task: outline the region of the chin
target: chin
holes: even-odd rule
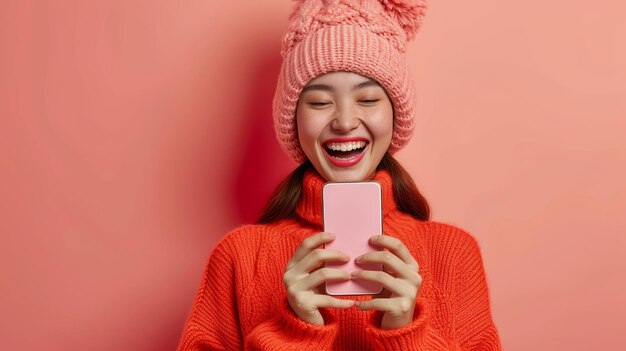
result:
[[[323,173],[318,171],[327,181],[346,182],[356,182],[370,180],[370,173],[372,174],[375,172],[364,169],[366,168],[348,169],[338,169],[325,165]]]

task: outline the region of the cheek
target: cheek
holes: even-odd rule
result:
[[[314,143],[316,143],[318,138],[322,131],[324,126],[313,116],[311,116],[306,113],[299,113],[297,116],[297,128],[299,140],[303,148],[308,148],[312,147]]]
[[[393,111],[391,109],[383,111],[370,120],[370,128],[375,137],[379,139],[391,139],[393,131]]]

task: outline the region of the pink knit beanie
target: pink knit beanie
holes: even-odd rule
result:
[[[384,87],[394,107],[394,131],[388,151],[391,155],[406,145],[413,133],[414,87],[406,60],[406,43],[414,37],[421,26],[426,7],[426,0],[294,0],[298,1],[291,16],[289,28],[283,40],[281,53],[283,60],[273,102],[273,118],[276,134],[283,150],[297,163],[305,162],[306,157],[299,143],[296,130],[295,115],[298,100],[303,87],[311,80],[322,74],[334,71],[349,71],[374,79]]]

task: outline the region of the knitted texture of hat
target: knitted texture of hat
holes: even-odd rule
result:
[[[297,137],[295,117],[297,104],[302,90],[309,81],[325,73],[337,71],[353,72],[375,80],[384,88],[392,103],[394,111],[394,124],[392,140],[387,152],[392,154],[406,145],[412,136],[414,125],[414,86],[406,59],[406,43],[413,38],[421,26],[427,5],[425,0],[298,0],[290,17],[289,28],[283,40],[281,52],[283,60],[273,101],[273,121],[277,138],[283,150],[298,164],[307,160]]]

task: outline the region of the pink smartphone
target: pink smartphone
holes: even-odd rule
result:
[[[357,265],[354,261],[356,257],[368,252],[380,250],[369,244],[369,238],[374,235],[379,235],[383,234],[382,204],[381,185],[375,181],[365,181],[363,182],[327,182],[323,188],[323,221],[324,231],[335,234],[337,238],[332,242],[325,245],[326,249],[338,249],[350,256],[352,260],[348,263],[334,262],[326,262],[325,267],[338,268],[350,272],[360,270],[383,270],[382,264]],[[326,294],[331,295],[362,295],[377,294],[383,291],[382,284],[374,282],[359,280],[349,281],[332,281],[326,282]]]

